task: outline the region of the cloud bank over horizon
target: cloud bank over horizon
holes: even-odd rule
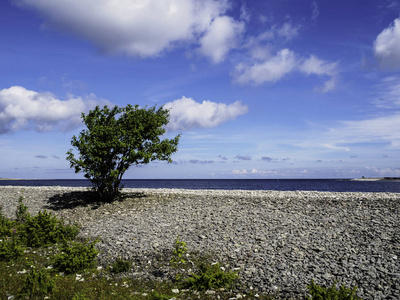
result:
[[[34,130],[39,132],[52,131],[68,131],[82,126],[81,114],[86,113],[97,105],[111,105],[109,101],[103,99],[99,99],[93,94],[83,98],[72,96],[65,100],[61,100],[57,98],[52,94],[48,92],[38,92],[26,89],[20,86],[13,86],[9,88],[0,90],[0,134],[8,133],[19,130]],[[216,127],[222,124],[248,112],[248,107],[239,101],[234,102],[230,104],[213,102],[208,99],[200,103],[190,98],[183,96],[182,98],[167,103],[163,106],[170,110],[170,120],[166,127],[169,131],[185,130],[197,128],[211,128]]]

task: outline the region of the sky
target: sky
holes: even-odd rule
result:
[[[173,163],[157,162],[132,167],[124,174],[125,179],[214,179],[333,178],[400,176],[400,0],[157,0],[1,0],[0,6],[0,178],[81,179],[83,174],[75,174],[65,156],[70,147],[71,138],[85,128],[80,113],[86,113],[97,105],[122,106],[138,104],[142,107],[163,106],[170,109],[170,120],[166,128],[166,139],[182,133],[178,152],[172,156]]]

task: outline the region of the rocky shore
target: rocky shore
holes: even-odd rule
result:
[[[69,222],[78,222],[82,227],[80,235],[84,237],[100,237],[101,241],[97,245],[102,252],[99,256],[100,263],[106,263],[118,257],[129,259],[135,264],[129,276],[146,279],[168,279],[173,275],[166,262],[177,236],[187,243],[189,253],[211,254],[214,260],[224,263],[228,269],[239,268],[240,285],[255,292],[279,293],[282,298],[300,299],[304,297],[306,286],[313,278],[318,285],[331,285],[336,279],[339,285],[358,286],[358,295],[365,299],[400,299],[400,194],[382,193],[338,193],[299,191],[292,192],[272,191],[247,191],[152,189],[124,189],[126,195],[122,201],[101,205],[87,197],[86,188],[48,187],[4,187],[0,188],[0,203],[6,216],[13,217],[22,192],[30,212],[34,214],[46,208]]]

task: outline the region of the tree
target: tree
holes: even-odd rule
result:
[[[102,109],[98,106],[86,115],[82,112],[82,118],[87,128],[79,133],[79,137],[73,136],[70,144],[79,151],[79,157],[75,158],[72,148],[67,153],[67,159],[70,163],[71,168],[75,167],[75,173],[84,172],[84,176],[92,182],[94,188],[103,199],[111,201],[119,194],[120,184],[123,175],[131,165],[146,164],[154,160],[160,160],[172,162],[171,155],[177,151],[180,134],[172,139],[159,139],[166,132],[164,126],[169,122],[169,110],[160,107],[142,108],[138,106],[127,105],[121,108],[116,106],[110,110],[106,105]]]

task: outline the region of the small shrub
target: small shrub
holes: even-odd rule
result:
[[[311,284],[307,286],[310,296],[306,296],[308,300],[361,300],[361,298],[356,295],[356,286],[351,289],[349,288],[344,285],[342,285],[338,291],[336,288],[336,281],[332,286],[327,288],[316,285],[312,279]]]
[[[85,292],[84,291],[80,291],[74,295],[72,299],[73,300],[87,300],[90,298],[86,298]]]
[[[70,274],[75,273],[81,270],[95,266],[95,259],[99,251],[95,248],[95,244],[99,241],[97,239],[89,244],[89,242],[81,243],[77,242],[73,242],[67,243],[67,241],[63,242],[60,248],[60,253],[56,255],[53,266],[60,271]]]
[[[222,269],[221,268],[219,263],[213,265],[201,264],[197,273],[195,274],[191,274],[189,278],[186,281],[186,287],[201,291],[213,289],[224,288],[230,288],[234,281],[236,280],[238,276],[236,272],[227,272]]]
[[[31,269],[22,287],[19,292],[19,296],[24,299],[29,299],[36,298],[43,299],[45,295],[47,295],[52,292],[55,286],[55,282],[49,275],[45,269],[41,269],[37,272],[35,268],[31,268]]]
[[[171,296],[165,295],[161,293],[159,293],[156,291],[152,291],[149,295],[148,299],[151,300],[168,300],[172,298]]]
[[[12,234],[12,229],[15,225],[15,221],[13,221],[5,217],[2,212],[2,206],[0,206],[0,237],[4,237],[9,236]]]
[[[38,213],[35,217],[28,217],[23,224],[22,223],[19,229],[19,234],[22,240],[27,246],[32,247],[49,246],[49,245],[61,242],[63,239],[70,240],[75,238],[79,231],[78,227],[69,225],[64,226],[60,220],[47,211],[43,211]]]
[[[128,272],[131,268],[131,263],[128,261],[126,261],[121,258],[117,258],[117,259],[112,265],[112,272],[115,273]]]
[[[183,264],[187,262],[182,258],[186,255],[187,251],[187,246],[186,242],[182,241],[179,241],[179,236],[178,236],[175,242],[174,247],[173,256],[170,262],[170,263],[174,265]]]
[[[23,255],[24,251],[24,248],[20,245],[18,243],[14,236],[11,238],[0,242],[0,261],[9,261],[14,260]]]
[[[26,211],[28,211],[28,207],[27,206],[23,204],[24,196],[21,195],[19,198],[16,213],[16,220],[21,223],[26,221],[30,216],[30,214]]]

